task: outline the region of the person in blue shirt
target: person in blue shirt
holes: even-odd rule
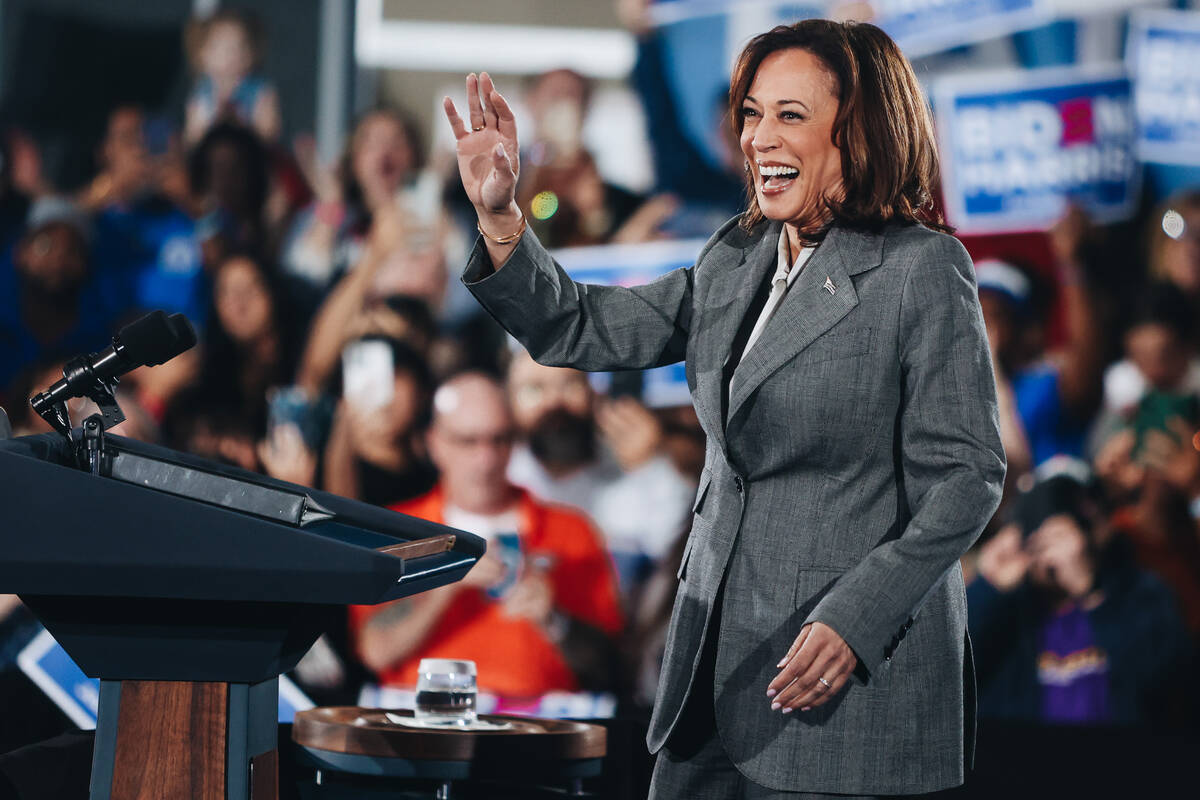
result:
[[[107,282],[119,283],[135,309],[184,313],[195,325],[203,325],[207,288],[195,223],[160,190],[168,154],[156,152],[162,145],[142,110],[132,105],[116,108],[110,115],[105,137],[98,149],[101,170],[84,194],[83,203],[94,212],[94,240],[92,249],[96,272]]]
[[[88,249],[91,228],[83,211],[63,198],[50,196],[37,200],[30,209],[26,232],[0,263],[0,359],[0,387],[7,387],[23,368],[53,356],[67,357],[101,349],[110,341],[125,310],[115,289],[98,278],[90,263]]]
[[[1057,265],[1057,288],[1064,300],[1067,341],[1053,351],[1045,348],[1046,320],[1049,302],[1042,282],[1029,270],[1008,262],[992,259],[976,262],[978,290],[1001,395],[1010,397],[1019,431],[1006,432],[1006,450],[1023,451],[1029,455],[1029,468],[1035,468],[1057,455],[1083,458],[1086,432],[1102,400],[1105,339],[1101,329],[1096,297],[1080,254],[1085,222],[1077,212],[1070,212],[1051,234]],[[1012,481],[1020,477],[1021,470],[1010,470]]]

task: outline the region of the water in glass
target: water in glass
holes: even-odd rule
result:
[[[476,669],[473,660],[422,659],[420,663],[414,711],[416,719],[430,723],[468,725],[476,720]]]

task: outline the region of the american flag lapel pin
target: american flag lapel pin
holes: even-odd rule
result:
[[[836,288],[833,283],[828,275],[823,287],[826,290],[832,295],[835,294]]]

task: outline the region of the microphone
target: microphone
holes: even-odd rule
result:
[[[35,411],[43,416],[57,405],[71,398],[92,395],[97,384],[106,385],[122,375],[140,366],[157,366],[191,348],[196,342],[195,330],[183,314],[176,313],[169,316],[159,309],[123,327],[113,339],[111,346],[99,352],[71,360],[63,369],[64,377],[30,400]]]

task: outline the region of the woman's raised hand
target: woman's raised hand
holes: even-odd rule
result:
[[[456,137],[456,150],[461,179],[467,194],[482,220],[486,217],[509,216],[519,213],[515,207],[516,182],[519,171],[519,149],[514,115],[507,103],[496,89],[488,73],[484,72],[477,76],[473,73],[466,77],[469,117],[469,127],[460,117],[451,99],[446,97],[442,105]]]

